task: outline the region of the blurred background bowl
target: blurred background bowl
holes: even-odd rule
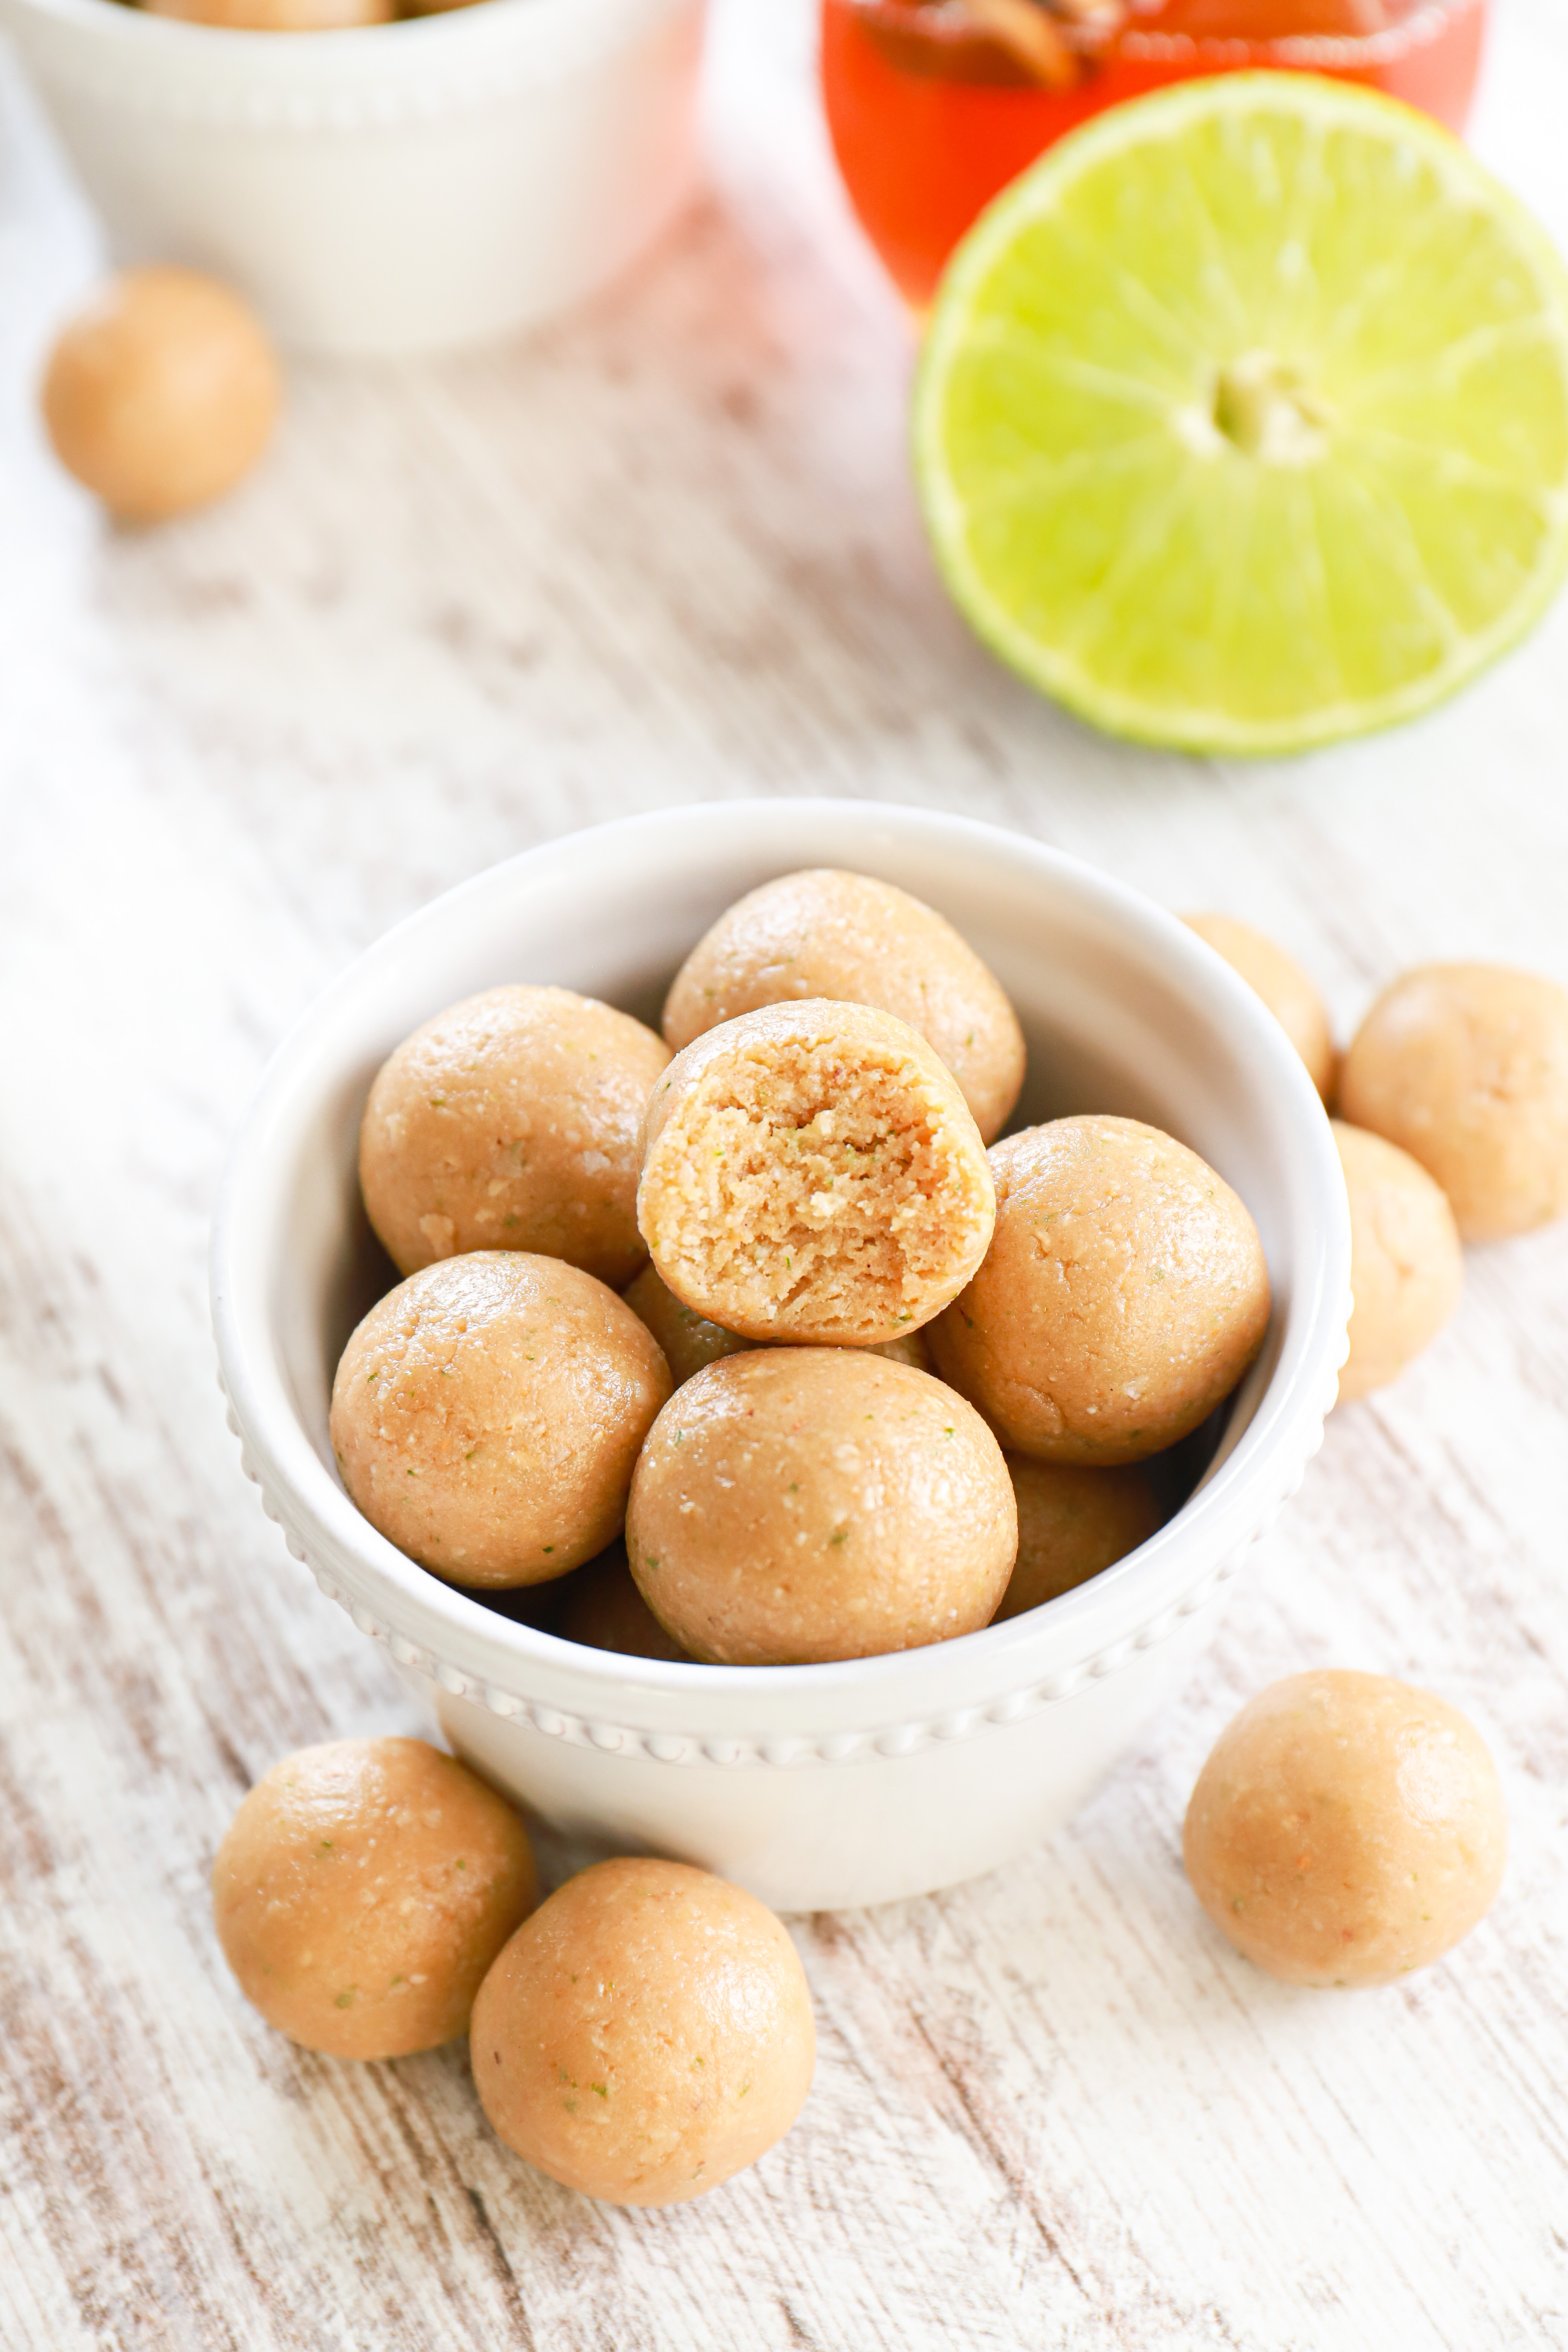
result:
[[[213,271],[249,298],[284,344],[342,354],[401,354],[500,338],[574,305],[624,268],[678,212],[693,177],[702,0],[489,0],[429,17],[331,33],[246,32],[163,19],[110,0],[0,0],[0,25],[12,37],[103,223],[115,259],[175,261]]]
[[[296,1557],[427,1692],[457,1751],[558,1829],[607,1849],[659,1851],[717,1869],[784,1910],[854,1906],[921,1892],[991,1869],[1068,1819],[1179,1683],[1215,1624],[1217,1600],[1302,1476],[1334,1396],[1349,1314],[1350,1234],[1344,1185],[1327,1117],[1293,1045],[1246,983],[1175,918],[1078,861],[996,828],[931,812],[846,802],[760,800],[679,808],[574,835],[494,867],[411,917],[353,965],[279,1049],[235,1147],[214,1228],[211,1287],[221,1372],[246,1464]],[[504,981],[557,982],[655,1021],[673,971],[718,913],[761,880],[812,864],[847,866],[899,883],[945,913],[990,964],[1019,1011],[1031,1058],[1016,1123],[1094,1108],[1154,1121],[1204,1154],[1238,1192],[1258,1223],[1274,1290],[1265,1351],[1230,1405],[1217,1450],[1192,1498],[1152,1540],[1091,1581],[1031,1612],[956,1640],[887,1656],[807,1667],[734,1668],[658,1662],[584,1648],[503,1615],[418,1569],[359,1516],[337,1477],[326,1426],[332,1372],[354,1322],[396,1277],[368,1231],[355,1181],[358,1124],[373,1073],[417,1023],[466,994]]]

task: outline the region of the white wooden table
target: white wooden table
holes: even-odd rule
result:
[[[1168,899],[1253,917],[1320,973],[1342,1024],[1402,965],[1435,955],[1496,956],[1568,976],[1567,602],[1523,653],[1424,726],[1289,766],[1233,769],[1133,752],[1084,734],[989,664],[946,606],[924,551],[903,460],[906,331],[835,189],[812,98],[805,0],[732,0],[717,23],[708,192],[635,282],[528,348],[405,370],[300,367],[276,457],[221,510],[153,536],[110,536],[42,455],[27,389],[48,325],[92,272],[92,236],[7,81],[0,134],[0,2341],[8,2352],[234,2347],[632,2352],[1243,2347],[1253,2352],[1568,2345],[1568,1887],[1562,1857],[1568,1801],[1568,1226],[1474,1255],[1458,1323],[1394,1392],[1344,1412],[1192,1686],[1067,1833],[1013,1871],[935,1900],[797,1924],[822,2027],[819,2078],[802,2126],[752,2173],[703,2202],[659,2215],[595,2209],[524,2169],[482,2131],[459,2050],[358,2070],[297,2053],[244,2009],[209,1932],[205,1874],[241,1790],[287,1747],[340,1733],[417,1727],[383,1655],[293,1568],[240,1476],[214,1384],[205,1294],[204,1229],[228,1135],[275,1040],[346,958],[426,896],[529,842],[618,812],[694,797],[826,789],[962,807],[1057,842]],[[1182,1806],[1205,1748],[1236,1704],[1275,1675],[1329,1661],[1407,1675],[1476,1714],[1507,1776],[1516,1852],[1498,1912],[1452,1962],[1394,1991],[1338,1997],[1287,1992],[1232,1957],[1194,1907],[1178,1862]],[[1560,0],[1502,0],[1479,142],[1568,236],[1568,17]]]

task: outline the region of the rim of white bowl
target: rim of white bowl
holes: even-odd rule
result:
[[[523,84],[549,82],[606,57],[651,24],[689,11],[693,0],[484,0],[387,24],[308,31],[271,31],[206,25],[155,16],[123,0],[0,0],[0,19],[48,41],[52,66],[114,103],[183,116],[221,116],[256,128],[302,130],[390,127],[407,120],[500,99]],[[352,99],[358,102],[351,119],[342,110]]]
[[[219,1376],[247,1469],[293,1552],[362,1626],[447,1690],[555,1734],[608,1748],[636,1747],[660,1760],[757,1761],[838,1760],[870,1748],[899,1754],[928,1738],[956,1739],[1059,1699],[1165,1638],[1231,1575],[1300,1485],[1335,1397],[1350,1305],[1349,1210],[1331,1126],[1297,1053],[1255,992],[1180,919],[1097,868],[1024,835],[946,813],[862,801],[789,798],[691,803],[575,832],[486,869],[405,918],[346,968],[290,1030],[274,1054],[232,1147],[214,1221],[209,1265]],[[834,835],[870,824],[1044,872],[1131,929],[1224,1037],[1284,1133],[1297,1192],[1289,1240],[1291,1308],[1242,1390],[1262,1388],[1249,1423],[1172,1521],[1125,1559],[1039,1609],[948,1642],[869,1658],[803,1666],[724,1667],[595,1652],[502,1616],[419,1568],[364,1520],[315,1449],[289,1399],[273,1341],[258,1244],[264,1208],[337,1069],[333,1046],[413,936],[526,880],[542,892],[591,838],[605,848],[732,831],[739,845],[762,815],[790,829],[791,865],[833,862]]]

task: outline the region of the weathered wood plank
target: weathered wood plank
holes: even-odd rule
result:
[[[1176,905],[1221,905],[1271,928],[1320,973],[1344,1024],[1402,962],[1460,951],[1567,972],[1568,814],[1559,752],[1568,611],[1512,663],[1423,728],[1289,767],[1235,772],[1095,741],[992,668],[945,606],[921,545],[902,457],[908,335],[842,215],[806,93],[807,16],[733,0],[719,19],[712,188],[637,281],[526,349],[403,371],[299,368],[277,457],[229,506],[156,536],[105,536],[39,452],[26,389],[47,323],[90,267],[88,236],[8,101],[0,258],[0,762],[5,816],[0,874],[0,2341],[23,2352],[536,2347],[546,2352],[1027,2347],[1498,2347],[1568,2342],[1562,1834],[1568,1759],[1563,1528],[1568,1522],[1568,1232],[1477,1254],[1458,1323],[1394,1392],[1343,1414],[1192,1686],[1068,1833],[1018,1868],[939,1900],[797,1924],[822,2021],[822,2067],[805,2122],[763,2166],[710,2200],[664,2215],[597,2210],[526,2171],[484,2134],[457,2052],[360,2070],[294,2053],[245,2011],[210,1938],[205,1872],[238,1791],[291,1744],[418,1720],[386,1663],[288,1559],[240,1478],[212,1378],[202,1253],[226,1140],[272,1044],[343,960],[426,895],[526,842],[621,811],[697,796],[822,788],[968,808],[1091,856]],[[1203,1751],[1231,1707],[1269,1676],[1317,1660],[1360,1664],[1429,1682],[1477,1714],[1508,1775],[1516,1853],[1500,1911],[1451,1965],[1392,1993],[1337,2000],[1288,1994],[1236,1961],[1194,1910],[1178,1864],[1180,1811]],[[1551,104],[1568,51],[1552,0],[1517,0],[1500,28],[1489,142],[1522,185],[1568,224]]]

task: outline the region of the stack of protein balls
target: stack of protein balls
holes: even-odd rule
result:
[[[371,1222],[405,1279],[368,1314],[343,1353],[333,1394],[331,1437],[347,1490],[370,1521],[420,1565],[469,1590],[558,1587],[540,1622],[585,1643],[725,1664],[801,1664],[897,1651],[968,1633],[1060,1593],[1138,1546],[1182,1499],[1170,1455],[1238,1382],[1259,1349],[1270,1313],[1268,1274],[1252,1217],[1215,1171],[1169,1135],[1099,1113],[1000,1134],[1021,1089],[1025,1046],[1014,1012],[990,972],[944,919],[885,882],[816,870],[772,881],[730,909],[690,953],[666,1001],[663,1041],[628,1015],[554,987],[501,986],[440,1013],[396,1050],[374,1082],[361,1133],[361,1181]]]

